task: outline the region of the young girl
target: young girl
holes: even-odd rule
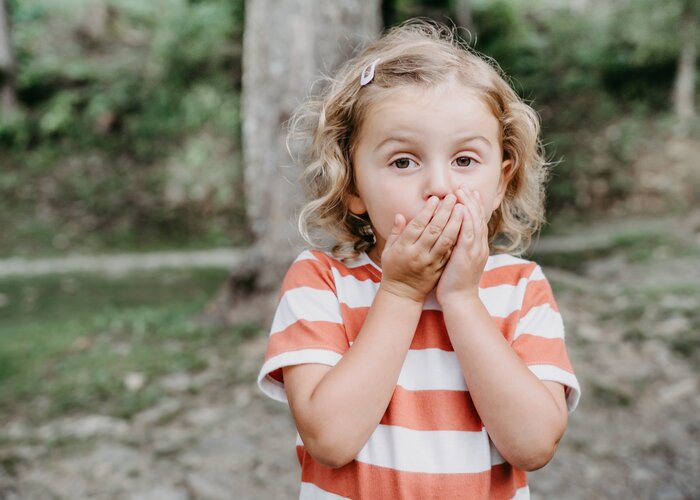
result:
[[[451,30],[421,21],[394,28],[342,67],[321,96],[304,104],[292,122],[292,133],[307,138],[304,179],[309,201],[301,214],[300,227],[307,240],[318,249],[319,229],[334,239],[333,251],[307,250],[296,259],[284,280],[258,385],[270,397],[289,404],[298,431],[297,452],[302,469],[301,498],[326,499],[529,498],[526,471],[539,469],[551,459],[581,392],[565,349],[563,324],[549,285],[537,264],[508,254],[522,252],[542,222],[545,167],[538,138],[539,124],[535,112],[521,101],[492,65],[457,42]]]

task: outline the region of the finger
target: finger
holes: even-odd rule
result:
[[[482,198],[479,191],[474,189],[474,193],[477,204],[479,211],[480,220],[481,220],[483,224],[487,224],[488,222],[485,212],[485,211]]]
[[[460,203],[464,205],[464,211],[465,211],[460,233],[459,239],[465,243],[471,245],[475,238],[475,231],[474,218],[472,214],[475,210],[473,200],[466,194],[464,190],[460,189],[457,192],[457,196]]]
[[[405,217],[401,214],[396,214],[394,220],[392,227],[391,232],[386,242],[386,247],[390,247],[396,240],[401,234],[406,226],[406,221]]]
[[[480,236],[482,241],[485,248],[488,248],[489,226],[488,228],[489,217],[487,217],[482,198],[479,191],[475,189],[474,193],[477,204],[480,223]]]
[[[428,224],[425,228],[418,241],[422,246],[431,250],[437,240],[438,240],[450,218],[457,198],[452,194],[448,194],[441,202],[437,210]]]
[[[403,233],[409,243],[414,243],[420,237],[432,218],[439,203],[439,199],[435,196],[431,196],[426,202],[422,209],[419,212],[407,225]]]
[[[483,235],[483,218],[480,211],[479,207],[480,203],[476,196],[477,191],[471,191],[467,194],[470,200],[470,213],[474,230],[474,238],[477,243],[482,241]]]
[[[453,208],[449,219],[440,236],[431,249],[431,255],[436,257],[440,256],[443,263],[448,260],[452,250],[458,239],[460,230],[462,224],[464,213],[464,205],[457,203]]]

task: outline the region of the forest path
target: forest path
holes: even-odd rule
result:
[[[229,268],[235,266],[247,256],[247,249],[220,248],[194,251],[167,251],[136,253],[124,253],[99,255],[71,254],[66,256],[49,258],[25,258],[17,257],[0,259],[0,278],[15,276],[31,276],[85,272],[113,274],[124,274],[129,272],[161,269],[166,268],[183,268],[214,267]]]

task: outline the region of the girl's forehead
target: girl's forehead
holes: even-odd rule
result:
[[[502,133],[500,123],[483,100],[474,93],[464,89],[460,92],[451,92],[447,89],[420,90],[407,89],[377,103],[368,113],[353,142],[351,154],[361,151],[372,154],[385,154],[402,144],[406,147],[415,147],[425,151],[430,149],[439,150],[452,149],[468,141],[480,140],[482,145],[490,151],[501,150]]]
[[[419,129],[424,120],[436,115],[452,118],[456,126],[466,122],[470,116],[489,117],[498,122],[483,92],[454,80],[450,80],[435,85],[404,85],[388,89],[378,89],[371,100],[367,105],[360,124],[361,128],[374,125],[386,126],[391,125],[407,126],[414,125]]]

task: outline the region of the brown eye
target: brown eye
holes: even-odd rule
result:
[[[455,160],[458,167],[468,167],[472,165],[473,159],[469,157],[460,157]]]
[[[396,168],[401,169],[406,169],[410,167],[413,160],[412,160],[408,158],[400,158],[392,162],[392,163]]]

